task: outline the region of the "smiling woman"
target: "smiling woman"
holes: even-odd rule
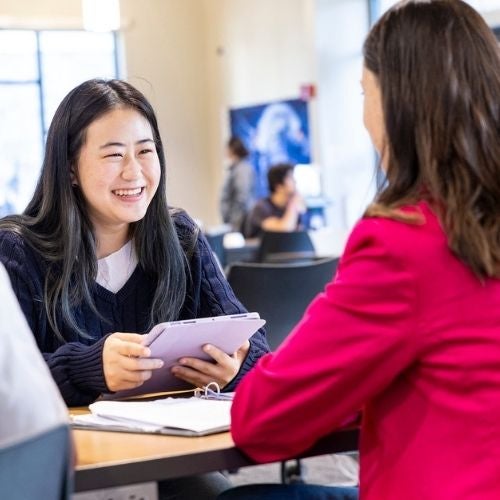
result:
[[[77,166],[72,172],[73,184],[79,186],[84,198],[97,242],[97,258],[106,257],[120,249],[129,240],[129,224],[141,220],[145,215],[159,184],[161,173],[161,168],[150,124],[140,113],[130,108],[117,108],[96,120],[88,127],[85,143],[81,150]]]
[[[150,350],[142,345],[142,335],[158,322],[247,312],[235,296],[221,272],[205,239],[185,212],[168,208],[165,191],[165,159],[155,114],[146,98],[132,86],[123,81],[88,80],[72,90],[59,105],[49,129],[42,172],[33,197],[23,214],[0,219],[0,260],[5,264],[20,304],[66,403],[73,406],[88,404],[104,393],[140,387],[162,364],[161,360],[151,358]],[[232,391],[263,353],[269,350],[262,329],[231,356],[211,345],[206,347],[212,362],[186,357],[173,370],[175,376],[198,387],[214,381],[226,390]],[[190,488],[199,483],[195,497],[211,498],[227,485],[221,475],[196,480],[190,478]],[[168,489],[177,494],[184,486],[169,484]]]
[[[73,89],[60,104],[49,130],[42,172],[33,198],[22,215],[6,217],[0,221],[0,259],[6,266],[25,314],[67,403],[71,405],[89,404],[103,393],[139,387],[161,365],[141,343],[142,335],[158,322],[245,312],[219,270],[207,243],[191,219],[182,211],[168,209],[165,191],[165,160],[154,111],[141,93],[124,81],[90,80]],[[259,332],[232,357],[215,348],[211,351],[214,363],[191,359],[176,368],[176,376],[199,387],[213,381],[230,391],[268,348],[263,331]]]

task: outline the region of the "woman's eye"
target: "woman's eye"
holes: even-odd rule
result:
[[[115,157],[121,157],[123,156],[122,153],[115,152],[117,153],[112,153],[105,156],[106,158]]]
[[[144,149],[140,151],[139,154],[144,154],[151,153],[154,151],[151,149]]]

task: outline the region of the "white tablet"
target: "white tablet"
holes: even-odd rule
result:
[[[143,343],[151,349],[151,358],[161,358],[164,362],[164,367],[153,371],[152,377],[141,386],[135,389],[122,391],[104,396],[107,400],[151,393],[170,391],[193,388],[190,384],[177,378],[171,373],[171,369],[181,357],[193,357],[206,360],[212,359],[201,348],[206,344],[212,344],[227,353],[232,354],[261,327],[266,323],[260,318],[258,313],[239,314],[162,323],[155,326],[145,337]]]

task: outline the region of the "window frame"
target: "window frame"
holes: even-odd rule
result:
[[[35,183],[31,186],[31,179],[36,179],[30,173],[39,172],[42,165],[46,139],[50,122],[48,113],[53,113],[53,107],[57,104],[52,100],[58,97],[61,90],[54,81],[57,76],[57,62],[54,70],[54,56],[51,51],[43,52],[44,40],[48,33],[76,33],[83,37],[85,33],[92,33],[77,27],[65,28],[55,28],[9,27],[0,27],[0,33],[21,33],[30,39],[30,47],[25,51],[18,52],[23,57],[25,53],[30,59],[29,71],[23,75],[22,67],[19,72],[8,71],[0,77],[0,88],[7,92],[11,90],[15,95],[18,91],[23,93],[29,89],[30,95],[29,104],[24,112],[28,112],[32,122],[36,129],[31,136],[31,141],[36,142],[36,162],[34,155],[29,163],[25,165],[27,169],[15,167],[20,158],[5,153],[5,158],[0,158],[0,162],[7,160],[8,171],[16,172],[14,177],[5,177],[0,189],[5,189],[0,197],[0,217],[12,213],[22,211],[29,197],[29,192],[35,188]],[[119,31],[111,31],[103,34],[109,36],[104,41],[107,47],[103,61],[108,68],[106,72],[109,78],[120,78],[121,71],[120,64],[121,58]],[[86,54],[85,39],[80,44],[75,46],[75,54],[81,54],[85,58]],[[7,98],[5,108],[8,112],[15,111],[15,105],[9,107]],[[21,184],[17,184],[21,178]],[[17,183],[11,185],[11,181]],[[60,34],[61,39],[65,38]]]
[[[36,85],[38,89],[39,109],[39,117],[41,126],[40,128],[42,135],[40,139],[44,145],[46,135],[48,131],[45,125],[46,112],[46,108],[44,100],[44,80],[42,75],[43,57],[41,49],[41,34],[45,32],[83,32],[86,30],[73,28],[67,29],[62,28],[58,29],[39,29],[17,28],[0,28],[0,31],[27,31],[35,33],[36,47],[36,72],[37,76],[35,79],[15,80],[16,79],[5,80],[0,78],[0,85],[13,85],[17,86],[28,85]],[[118,53],[118,31],[112,31],[113,47],[113,61],[114,77],[119,79],[120,71],[120,67]]]

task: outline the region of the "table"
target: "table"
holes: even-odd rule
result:
[[[256,464],[235,447],[229,432],[202,437],[184,437],[85,430],[75,430],[74,435],[77,457],[75,476],[75,488],[76,492],[179,477],[219,470],[229,470]],[[300,457],[305,457],[353,450],[357,449],[358,431],[357,427],[350,427],[336,432],[321,441]]]

